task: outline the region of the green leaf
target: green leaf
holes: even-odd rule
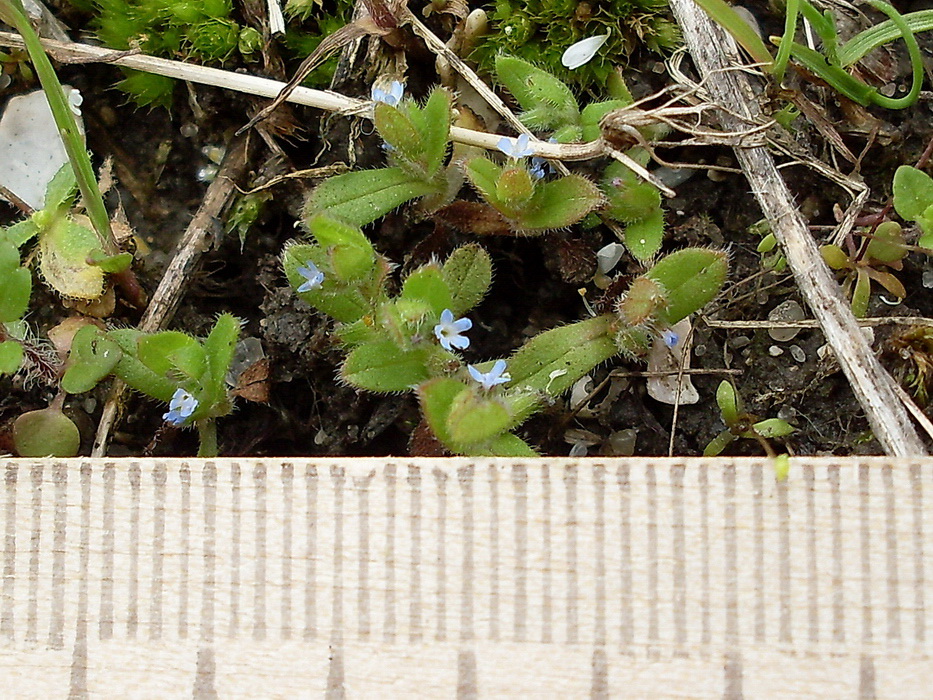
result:
[[[138,359],[138,341],[145,335],[136,329],[118,329],[107,332],[108,337],[119,345],[123,355],[114,370],[115,374],[128,385],[141,393],[166,403],[170,401],[175,391],[178,387],[177,383],[164,376],[156,373]]]
[[[3,233],[4,237],[12,243],[19,249],[27,242],[38,234],[40,229],[31,218],[19,222],[6,229]]]
[[[456,317],[465,314],[477,305],[483,298],[491,285],[492,271],[491,259],[486,251],[478,245],[471,244],[455,249],[443,266],[443,275],[451,294],[450,308]]]
[[[720,454],[735,440],[735,436],[728,430],[723,431],[712,440],[708,444],[704,450],[703,456],[708,457],[716,456]]]
[[[483,198],[490,202],[495,200],[497,191],[497,184],[503,168],[485,157],[477,157],[469,160],[466,165],[465,172],[471,183]]]
[[[716,297],[725,281],[728,271],[728,254],[724,251],[699,248],[688,248],[671,254],[662,259],[649,270],[645,276],[661,283],[668,296],[668,306],[659,313],[659,319],[667,324],[672,325],[702,308]]]
[[[412,102],[410,117],[421,135],[427,172],[432,177],[441,169],[446,159],[450,141],[451,101],[449,93],[441,88],[436,88],[432,92],[426,104],[423,109],[417,109]]]
[[[851,300],[851,307],[853,314],[857,318],[862,318],[866,316],[870,299],[870,291],[871,281],[869,276],[864,269],[858,269]]]
[[[207,359],[208,376],[201,383],[204,392],[202,399],[209,406],[202,406],[213,415],[222,415],[228,412],[230,406],[226,386],[226,376],[229,371],[241,329],[241,321],[230,313],[223,313],[218,318],[203,345],[203,351]]]
[[[623,234],[623,240],[627,248],[637,260],[644,263],[650,261],[660,249],[662,242],[664,230],[664,213],[659,205],[647,218],[627,224]]]
[[[77,191],[77,182],[71,164],[67,163],[60,168],[47,185],[43,209],[47,211],[55,211],[61,209],[68,209],[73,205],[75,195]]]
[[[296,292],[301,299],[310,305],[337,320],[346,323],[352,323],[360,319],[372,308],[363,291],[364,286],[358,283],[350,286],[335,280],[330,268],[330,262],[324,250],[319,246],[291,243],[286,245],[282,255],[283,268],[290,285],[296,290],[307,280],[298,272],[298,268],[306,265],[308,261],[314,262],[317,267],[325,272],[325,278],[320,288],[303,292]]]
[[[460,393],[452,400],[447,420],[447,431],[450,436],[452,445],[458,446],[458,452],[469,446],[483,444],[511,427],[512,418],[505,406],[498,400],[480,395],[473,389]]]
[[[317,215],[308,222],[308,229],[321,246],[328,252],[333,272],[341,281],[348,282],[357,280],[371,274],[375,263],[375,252],[370,242],[359,228],[347,225],[326,215]]]
[[[73,394],[78,394],[91,390],[104,378],[112,372],[122,357],[122,352],[117,343],[110,339],[94,325],[85,325],[75,335],[72,342],[69,358],[68,368],[62,377],[61,386],[64,391]]]
[[[603,315],[549,330],[534,337],[519,349],[508,362],[508,370],[512,377],[511,385],[525,387],[556,396],[570,388],[573,384],[599,364],[617,353],[611,330],[612,315]]]
[[[536,189],[532,176],[524,167],[508,167],[502,171],[496,183],[496,192],[494,201],[500,205],[505,212],[513,211],[519,209],[531,199]]]
[[[511,433],[505,433],[494,438],[491,442],[484,446],[471,451],[469,456],[487,456],[521,458],[532,458],[540,456],[535,450],[522,439]]]
[[[407,110],[381,102],[377,102],[374,107],[374,123],[377,130],[385,142],[391,146],[391,155],[402,163],[402,167],[419,179],[428,179],[430,175],[427,169],[427,160],[421,135],[409,117]],[[417,107],[409,103],[415,112]]]
[[[606,174],[619,172],[623,167],[626,172],[625,176],[615,176],[603,178],[603,188],[608,200],[605,214],[623,223],[636,222],[650,217],[662,210],[662,200],[660,192],[650,183],[638,181],[630,170],[622,166],[622,168],[607,168]]]
[[[88,263],[88,256],[100,246],[97,235],[91,230],[66,217],[53,220],[39,235],[40,271],[48,284],[65,297],[96,301],[103,293],[104,271],[99,267]]]
[[[427,364],[428,348],[417,348],[410,350],[403,350],[393,343],[387,341],[362,345],[352,350],[341,367],[341,375],[345,381],[358,388],[379,393],[398,392],[408,391],[428,378]]]
[[[87,258],[89,263],[97,266],[106,273],[117,273],[125,271],[131,266],[133,259],[132,254],[127,252],[114,255],[108,255],[99,248],[92,251]]]
[[[525,111],[519,117],[524,124],[530,128],[540,130],[551,130],[570,125],[579,125],[580,113],[576,99],[568,86],[551,74],[515,57],[499,54],[495,60],[495,69],[498,77],[509,90]]]
[[[417,393],[422,412],[429,427],[440,442],[453,451],[452,439],[448,429],[448,419],[454,399],[462,393],[470,391],[468,387],[460,381],[450,378],[436,378],[421,384],[417,387]]]
[[[916,221],[933,203],[933,178],[924,172],[911,166],[903,165],[896,170],[893,182],[893,190],[894,206],[899,216],[910,221]]]
[[[20,266],[20,259],[18,249],[12,244],[6,241],[0,241],[0,323],[7,323],[19,320],[27,311],[32,289],[32,279],[30,271],[26,268]]]
[[[583,130],[581,138],[585,141],[592,141],[597,139],[601,136],[600,123],[605,115],[614,110],[624,108],[631,104],[631,100],[619,99],[588,104],[582,111],[581,122]]]
[[[407,277],[402,287],[401,298],[407,300],[418,300],[426,303],[437,316],[445,309],[450,309],[452,305],[452,295],[440,266],[435,263],[429,263],[418,268]]]
[[[922,232],[924,237],[927,237],[933,235],[933,204],[931,204],[921,215],[916,221]]]
[[[886,221],[877,226],[875,232],[866,249],[866,255],[873,259],[881,262],[890,263],[903,259],[908,253],[904,234],[900,225],[893,221]]]
[[[572,174],[556,180],[540,183],[536,186],[534,195],[514,221],[520,230],[539,231],[566,227],[579,221],[603,202],[602,194],[596,185],[582,176]]]
[[[765,438],[771,438],[784,437],[794,432],[795,428],[787,422],[781,419],[773,418],[760,421],[754,424],[754,429],[757,434]]]
[[[23,356],[22,345],[18,342],[10,340],[0,342],[0,375],[15,373],[21,365]]]
[[[819,248],[821,256],[830,268],[834,270],[841,270],[851,266],[847,255],[840,247],[834,244],[825,244]]]
[[[376,220],[408,201],[438,191],[437,186],[414,178],[402,169],[396,167],[350,172],[332,177],[319,184],[311,193],[305,205],[303,215],[306,221],[320,213],[325,213],[352,226],[363,226]]]
[[[718,385],[716,396],[716,401],[719,407],[723,419],[726,425],[731,427],[738,423],[740,407],[738,397],[733,386],[730,382],[724,380]]]
[[[58,409],[50,407],[46,409],[27,412],[19,416],[13,423],[13,443],[18,455],[22,457],[72,457],[77,455],[80,447],[80,433],[74,423]]]
[[[149,335],[144,335],[138,339],[138,359],[157,375],[179,379],[179,373],[195,381],[199,380],[208,365],[204,349],[198,340],[187,334],[177,331],[163,331]]]

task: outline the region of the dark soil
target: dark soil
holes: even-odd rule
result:
[[[692,377],[702,400],[676,409],[647,397],[642,364],[619,358],[591,373],[596,387],[612,372],[630,370],[631,376],[615,376],[590,400],[588,413],[574,415],[564,399],[531,420],[518,432],[547,455],[565,455],[585,434],[590,454],[622,452],[620,430],[636,430],[635,454],[666,455],[674,428],[673,454],[696,456],[723,427],[714,399],[718,382],[730,376],[752,414],[786,418],[798,428],[786,445],[795,454],[880,453],[843,374],[817,351],[825,342],[819,330],[803,330],[790,342],[774,342],[765,330],[724,330],[706,325],[705,320],[764,320],[777,304],[799,298],[790,274],[764,272],[756,248],[760,238],[747,231],[762,215],[741,174],[711,175],[700,169],[667,204],[666,253],[689,245],[725,247],[731,254],[730,283],[695,323],[691,365],[710,372]],[[410,436],[420,420],[414,397],[361,395],[336,379],[342,354],[330,336],[331,322],[299,301],[285,282],[277,259],[284,243],[299,234],[293,226],[310,181],[295,179],[274,188],[274,196],[242,244],[218,222],[216,243],[193,278],[171,326],[204,336],[219,311],[230,311],[245,321],[244,335],[260,338],[271,366],[269,403],[238,402],[237,411],[219,422],[220,451],[225,455],[407,455]],[[62,80],[82,89],[89,144],[98,160],[115,159],[118,197],[137,233],[153,250],[138,263],[145,288],[154,289],[177,241],[208,187],[197,175],[210,162],[203,148],[226,145],[257,106],[244,96],[198,85],[190,88],[204,117],[197,119],[181,87],[172,110],[135,110],[111,87],[118,76],[111,66],[63,66]],[[583,318],[586,312],[578,291],[592,277],[596,250],[614,239],[609,230],[563,232],[540,238],[481,238],[494,261],[495,277],[491,293],[474,313],[468,362],[507,355],[534,333]],[[888,200],[894,169],[916,161],[933,136],[933,102],[928,91],[913,108],[897,112],[871,109],[877,127],[874,138],[854,131],[851,114],[830,91],[799,82],[803,96],[821,107],[855,154],[863,153],[860,173],[872,191],[865,213],[879,211]],[[251,180],[273,167],[290,171],[347,160],[346,143],[358,133],[357,166],[381,162],[382,153],[368,126],[294,107],[291,111],[303,129],[280,141],[286,160],[275,160],[262,142],[252,148]],[[366,230],[378,249],[405,270],[472,240],[400,210]],[[162,406],[134,395],[112,441],[111,454],[192,454],[197,450],[195,433],[163,427]],[[844,209],[850,201],[840,189],[801,166],[783,170],[818,239],[828,234],[836,205]],[[909,294],[902,304],[890,307],[873,294],[870,315],[933,316],[933,300],[920,281],[930,259],[914,252],[899,275]],[[7,424],[22,411],[45,406],[54,394],[52,386],[0,378],[0,424]],[[70,401],[67,408],[90,441],[107,393],[103,388]],[[669,160],[736,165],[729,149],[712,147],[665,150]],[[658,58],[646,55],[633,63],[628,79],[643,95],[663,85],[654,68]],[[70,312],[48,294],[29,318],[40,334]],[[796,124],[799,141],[820,159],[834,158],[823,138],[801,118]],[[357,77],[334,87],[360,97],[369,92],[362,67],[350,67],[346,73]],[[140,312],[119,304],[111,324],[135,324]],[[896,83],[910,82],[900,46],[893,54]],[[733,454],[760,454],[759,444],[746,439],[732,444]],[[416,95],[434,82],[433,73],[409,78]],[[779,21],[762,8],[760,16],[771,33],[778,33]],[[881,352],[890,330],[876,329],[874,346]],[[920,36],[927,57],[933,55],[933,33]],[[17,212],[0,204],[0,221],[14,220]],[[622,274],[638,273],[638,265],[622,260]]]

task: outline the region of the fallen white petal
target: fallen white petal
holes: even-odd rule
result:
[[[608,39],[609,33],[601,35],[593,36],[579,41],[572,45],[563,53],[561,61],[564,66],[572,70],[577,68],[589,62]]]
[[[655,341],[648,355],[648,372],[678,372],[683,362],[683,369],[689,369],[690,350],[685,343],[690,334],[691,326],[689,319],[683,319],[671,328],[679,337],[678,343],[669,348],[659,336]],[[683,405],[694,404],[699,401],[699,395],[689,375],[681,375],[678,383],[678,374],[670,374],[663,376],[652,376],[647,379],[647,390],[649,395],[657,401],[671,405],[678,404]]]
[[[64,147],[44,92],[39,90],[9,99],[0,119],[0,162],[3,166],[0,170],[0,183],[27,204],[36,209],[41,209],[44,203],[46,187],[54,175],[68,160]],[[73,89],[68,86],[63,86],[70,100]],[[84,127],[79,115],[78,120],[79,127]]]

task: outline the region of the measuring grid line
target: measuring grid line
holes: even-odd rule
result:
[[[933,477],[933,462],[901,463],[870,459],[854,465],[814,459],[792,468],[790,480],[776,484],[766,460],[690,462],[674,460],[516,462],[360,459],[319,461],[185,460],[6,462],[4,478],[0,671],[22,697],[117,688],[129,668],[152,693],[223,697],[266,693],[280,680],[302,697],[376,689],[380,675],[394,679],[392,689],[434,688],[442,695],[471,698],[545,688],[545,695],[634,696],[649,683],[655,697],[677,693],[676,679],[689,681],[686,697],[756,697],[755,691],[797,676],[844,697],[925,695],[924,674],[932,671],[926,632],[929,540],[923,479]],[[39,667],[44,670],[40,686],[14,685]]]

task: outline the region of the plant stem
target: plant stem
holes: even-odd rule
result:
[[[198,457],[216,457],[218,453],[216,423],[214,419],[208,418],[196,422],[199,438],[199,444]]]

